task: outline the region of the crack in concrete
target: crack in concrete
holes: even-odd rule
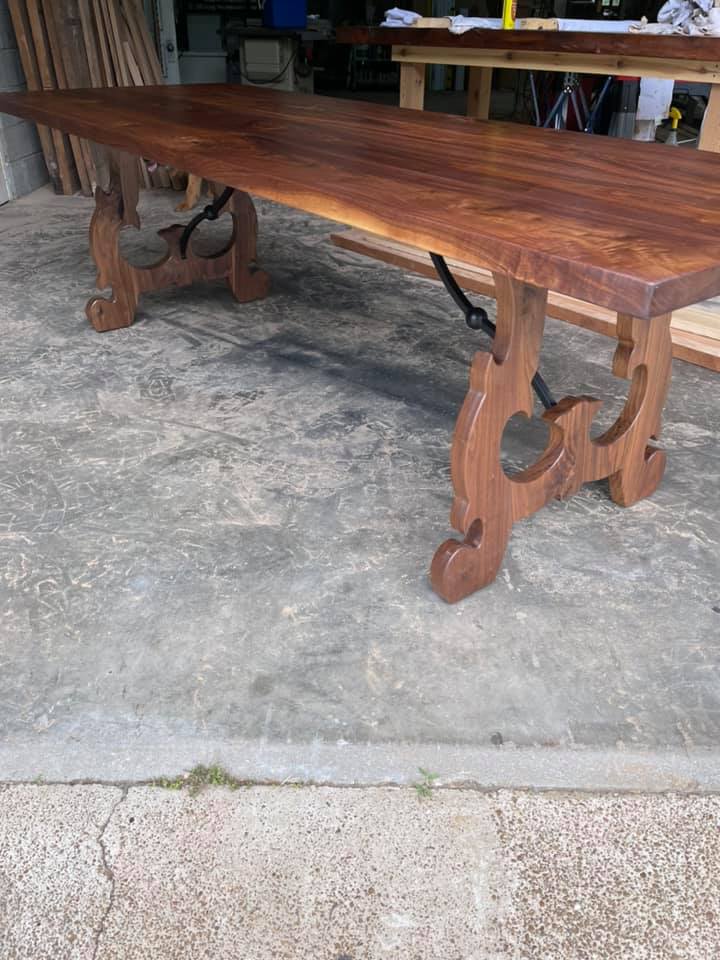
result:
[[[121,795],[113,805],[106,819],[100,829],[97,840],[100,851],[103,870],[110,883],[110,890],[107,905],[100,920],[94,939],[92,960],[97,958],[101,940],[105,932],[108,917],[114,905],[115,899],[115,877],[114,872],[109,863],[105,841],[105,834],[111,821],[119,807],[127,798],[129,791],[129,786],[123,786],[121,790]]]
[[[540,794],[574,796],[680,796],[688,798],[702,796],[720,796],[720,788],[697,783],[654,786],[643,786],[543,785],[538,786],[500,782],[493,784],[478,783],[474,780],[457,779],[450,777],[446,779],[440,776],[433,786],[433,791],[469,791],[482,795],[492,795],[507,791],[520,795],[536,795]],[[256,787],[306,789],[329,788],[346,791],[381,790],[389,789],[414,790],[421,777],[393,780],[372,780],[353,782],[329,779],[237,779],[237,789]],[[125,799],[130,790],[151,787],[163,791],[167,789],[156,779],[116,780],[85,778],[74,778],[66,780],[12,780],[0,781],[0,793],[19,787],[30,786],[40,788],[90,786],[123,790],[123,795],[116,807]],[[202,786],[200,792],[221,788],[212,784]],[[169,776],[163,780],[177,779]]]

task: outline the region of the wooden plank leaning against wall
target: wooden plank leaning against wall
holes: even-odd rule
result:
[[[30,91],[162,84],[163,74],[145,17],[141,0],[7,0],[27,87]],[[98,184],[107,188],[110,175],[106,150],[85,139],[40,125],[38,129],[46,165],[56,192],[70,195],[80,190],[89,197]],[[162,165],[149,173],[146,164],[138,161],[138,173],[146,186],[171,186],[171,174]]]

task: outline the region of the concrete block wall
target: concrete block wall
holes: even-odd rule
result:
[[[32,124],[0,113],[0,201],[21,196],[30,192],[49,180],[36,129]],[[24,77],[8,7],[7,0],[0,0],[0,90],[7,91],[21,90],[25,88]]]

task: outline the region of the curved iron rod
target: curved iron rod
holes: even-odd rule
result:
[[[456,304],[465,315],[466,323],[473,329],[481,329],[493,339],[496,331],[496,326],[489,318],[485,310],[472,304],[460,287],[448,267],[444,257],[431,252],[430,257],[435,268],[448,293]],[[553,395],[540,373],[536,372],[532,380],[532,386],[539,400],[545,408],[549,409],[556,405]]]
[[[555,406],[557,402],[549,388],[540,373],[536,372],[531,382],[533,388],[544,409],[550,409]]]
[[[490,320],[485,310],[472,304],[460,287],[449,269],[445,260],[442,256],[430,252],[431,260],[446,289],[456,304],[465,315],[466,321],[472,329],[482,329],[493,339],[496,328],[494,323]]]
[[[182,259],[186,259],[187,249],[192,234],[199,225],[205,221],[216,221],[234,192],[234,188],[229,187],[224,189],[220,196],[215,199],[212,203],[208,205],[187,224],[180,239],[180,251]]]

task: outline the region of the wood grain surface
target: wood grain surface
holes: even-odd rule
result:
[[[182,168],[203,177],[425,249],[622,312],[647,318],[720,294],[720,160],[712,155],[649,144],[434,114],[358,102],[227,85],[201,85],[0,94],[0,110]]]
[[[442,47],[465,49],[497,49],[517,51],[659,58],[669,60],[720,61],[720,38],[706,37],[663,36],[638,33],[618,34],[541,30],[513,30],[475,29],[459,35],[453,34],[448,29],[426,28],[337,27],[337,39],[340,43]]]

